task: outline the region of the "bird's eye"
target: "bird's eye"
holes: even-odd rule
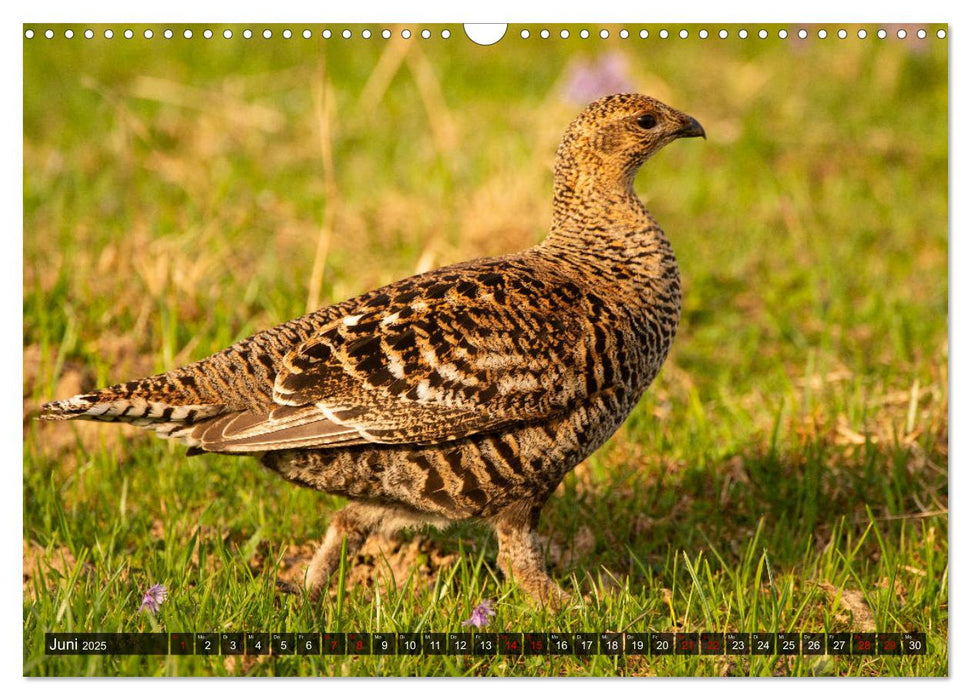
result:
[[[638,117],[636,121],[639,126],[644,129],[653,129],[657,124],[657,119],[655,115],[651,113],[646,113]]]

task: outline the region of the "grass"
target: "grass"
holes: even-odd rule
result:
[[[632,85],[694,115],[707,128],[708,142],[674,143],[643,168],[636,187],[674,242],[685,285],[685,313],[674,350],[657,381],[612,441],[568,476],[544,511],[541,527],[554,575],[583,602],[556,615],[536,608],[496,572],[494,538],[474,524],[412,538],[349,563],[328,601],[318,607],[277,588],[278,579],[294,581],[341,499],[294,488],[247,459],[208,455],[186,460],[183,448],[112,426],[24,423],[24,674],[29,675],[948,675],[947,42],[877,39],[836,41],[620,40],[521,41],[515,26],[497,47],[471,47],[452,26],[452,39],[423,41],[221,40],[207,41],[119,39],[29,40],[24,43],[24,416],[44,400],[167,368],[208,354],[265,327],[422,269],[524,247],[539,240],[550,219],[551,161],[559,135],[581,106],[564,98],[563,86],[576,65],[613,51],[624,57]],[[928,634],[927,656],[612,657],[46,657],[42,652],[44,631],[455,631],[484,597],[497,600],[490,631],[919,631]],[[170,591],[157,616],[137,612],[143,591],[158,582]]]

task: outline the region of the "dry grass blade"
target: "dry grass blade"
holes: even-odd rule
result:
[[[84,75],[80,78],[82,86],[97,93],[106,101],[114,107],[122,123],[144,143],[150,143],[151,139],[150,131],[143,121],[134,115],[127,105],[125,100],[115,91],[100,83],[91,76]]]
[[[394,31],[391,39],[371,73],[363,89],[359,100],[358,107],[363,113],[368,114],[383,98],[391,82],[400,69],[401,65],[413,42],[400,38],[400,32]]]
[[[430,241],[424,248],[415,265],[414,274],[420,274],[429,271],[435,267],[436,254],[434,241]]]
[[[413,75],[424,107],[429,120],[437,150],[444,157],[452,153],[456,144],[456,130],[454,120],[447,106],[440,82],[429,60],[420,49],[415,49],[406,55],[409,68]]]
[[[329,250],[336,213],[339,203],[339,197],[334,170],[331,130],[335,100],[333,90],[326,73],[326,64],[321,56],[320,79],[315,83],[314,96],[315,113],[317,118],[320,150],[326,200],[310,278],[308,285],[307,312],[312,311],[319,307],[324,269]]]

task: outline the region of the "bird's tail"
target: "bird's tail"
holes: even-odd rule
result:
[[[94,420],[112,422],[124,422],[144,426],[158,422],[195,422],[201,419],[215,416],[222,412],[222,407],[211,405],[174,404],[166,401],[154,401],[139,397],[129,397],[119,396],[110,388],[47,403],[41,406],[39,419],[52,421],[76,419]]]
[[[226,406],[201,402],[181,393],[166,374],[120,384],[41,405],[38,417],[42,420],[53,421],[79,419],[112,422],[122,422],[141,427],[151,428],[164,437],[181,438],[188,428],[224,412]]]

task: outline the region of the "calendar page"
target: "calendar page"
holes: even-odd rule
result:
[[[948,24],[544,23],[486,25],[366,23],[162,24],[23,23],[23,675],[28,676],[697,676],[948,676],[949,241]]]

